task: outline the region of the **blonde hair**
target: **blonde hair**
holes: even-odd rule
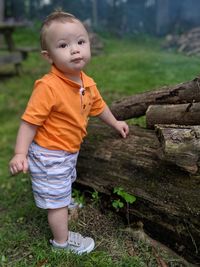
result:
[[[83,23],[78,19],[74,16],[75,15],[63,11],[59,9],[53,12],[46,17],[42,24],[40,32],[40,43],[42,51],[47,49],[46,38],[46,33],[48,28],[51,24],[51,23],[55,21],[64,23],[65,22],[69,22],[71,23],[75,21],[75,20],[80,22]]]

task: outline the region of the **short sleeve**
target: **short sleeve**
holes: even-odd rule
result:
[[[96,86],[94,86],[91,88],[91,92],[93,101],[91,109],[89,115],[92,116],[97,116],[101,114],[105,108],[106,106],[106,104],[99,92]]]
[[[39,80],[35,82],[35,83],[33,91],[26,108],[24,113],[21,118],[29,123],[41,126],[47,118],[53,107],[55,102],[55,97],[51,88],[45,83],[40,80]]]

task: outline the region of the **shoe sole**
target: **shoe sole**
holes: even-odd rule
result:
[[[63,248],[57,247],[56,247],[52,245],[52,251],[56,252],[65,251],[71,252],[78,255],[87,254],[94,250],[95,244],[94,240],[92,239],[91,238],[91,243],[87,248],[83,249],[80,251],[79,251],[72,249],[64,247]]]
[[[92,241],[90,245],[91,246],[86,247],[88,248],[84,250],[79,251],[81,252],[73,251],[73,252],[77,253],[79,255],[86,253],[88,254],[89,253],[94,250],[95,244],[94,240],[92,239],[91,238]]]

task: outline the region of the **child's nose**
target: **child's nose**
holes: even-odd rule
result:
[[[74,54],[79,53],[79,49],[77,45],[72,45],[71,48],[71,54]]]

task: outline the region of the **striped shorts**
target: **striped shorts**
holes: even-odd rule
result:
[[[33,193],[36,205],[40,208],[47,209],[52,209],[61,208],[69,205],[71,200],[71,187],[76,178],[76,165],[78,153],[69,153],[65,151],[59,150],[50,150],[42,147],[33,142],[30,146],[28,156],[29,169],[31,176]]]

